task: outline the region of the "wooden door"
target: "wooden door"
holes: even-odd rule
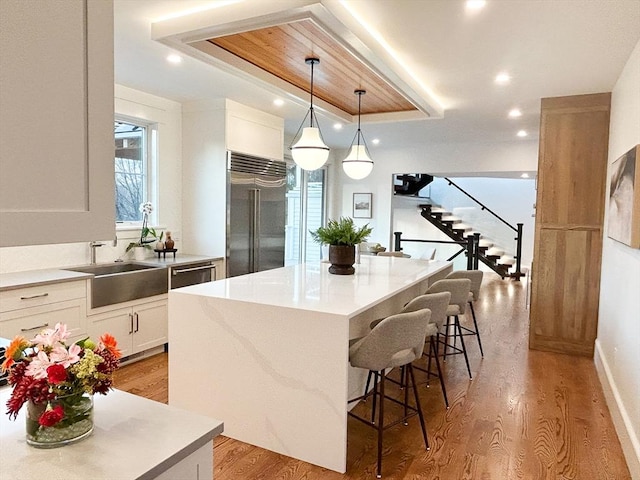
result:
[[[597,330],[603,218],[604,213],[610,101],[610,93],[542,99],[536,222],[530,318],[530,348],[572,354],[592,356]]]

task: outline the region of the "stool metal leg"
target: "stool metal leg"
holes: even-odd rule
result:
[[[464,355],[465,360],[470,380],[472,379],[472,375],[471,373],[470,366],[464,341],[462,333],[462,330],[460,326],[459,318],[456,314],[455,319],[455,326],[460,336],[461,345],[461,349]]]
[[[474,309],[473,302],[470,301],[469,304],[471,311],[475,329],[475,334],[477,337],[479,347],[480,351],[482,357],[484,357],[482,344],[481,341],[480,334],[478,326]]]
[[[380,401],[378,421],[378,425],[377,427],[378,433],[377,460],[377,478],[381,478],[382,454],[383,429],[384,427],[383,423],[384,413],[384,402],[385,390],[384,386],[385,382],[385,372],[383,369],[380,373],[380,378],[378,383],[379,387]]]
[[[431,360],[432,354],[435,360],[438,373],[438,375],[442,390],[446,408],[449,409],[449,404],[443,377],[440,364],[438,357],[438,348],[435,341],[433,335],[430,339],[430,348],[429,365]],[[429,371],[430,373],[430,366]]]
[[[417,412],[419,419],[427,452],[429,449],[430,451],[425,423],[420,403],[418,392],[416,385],[415,378],[412,365],[408,363],[407,367],[413,387],[414,394],[416,405]]]

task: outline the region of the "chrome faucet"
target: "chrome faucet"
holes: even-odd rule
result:
[[[93,241],[89,243],[89,244],[91,251],[91,264],[96,264],[96,248],[104,246],[104,243],[96,241]]]

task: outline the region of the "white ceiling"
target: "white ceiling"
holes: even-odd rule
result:
[[[611,91],[626,61],[640,38],[640,0],[488,0],[485,9],[472,15],[466,13],[464,0],[322,0],[334,8],[344,8],[344,2],[371,28],[378,32],[395,52],[395,70],[407,65],[420,83],[431,90],[444,106],[444,118],[401,122],[363,124],[363,132],[373,153],[372,138],[380,138],[379,148],[453,142],[517,142],[516,132],[522,128],[530,133],[528,141],[538,136],[540,98]],[[172,49],[151,39],[150,24],[170,14],[221,2],[198,0],[115,0],[115,83],[181,102],[224,97],[285,118],[286,133],[294,135],[306,112],[303,102],[288,101],[281,108],[273,105],[273,92],[194,58],[185,58],[179,66],[165,61]],[[326,141],[332,148],[348,148],[356,127],[348,124],[339,132],[332,130],[333,118],[319,114],[321,128]],[[500,71],[507,71],[514,77],[508,86],[496,86],[492,80]],[[510,120],[506,113],[516,106],[523,111],[522,117]],[[287,4],[296,0],[244,0],[243,4],[269,1]],[[230,5],[218,8],[235,8]]]

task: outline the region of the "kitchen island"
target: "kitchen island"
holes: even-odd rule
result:
[[[12,390],[7,386],[0,390],[0,404],[3,408],[0,418],[0,479],[95,480],[144,480],[148,479],[169,480],[211,479],[213,475],[213,438],[223,431],[223,423],[217,420],[188,412],[124,392],[116,390],[106,396],[94,395],[94,431],[91,436],[77,443],[53,449],[40,449],[29,446],[25,438],[25,405],[16,420],[11,422],[3,410]]]
[[[453,269],[450,262],[418,260],[394,257],[362,257],[354,275],[329,275],[326,262],[301,264],[173,290],[169,294],[169,404],[202,414],[224,419],[226,436],[340,472],[346,470],[347,422],[347,399],[362,391],[366,372],[348,367],[348,340],[366,334],[371,320],[398,312],[406,302],[423,293],[433,281],[444,277]]]

